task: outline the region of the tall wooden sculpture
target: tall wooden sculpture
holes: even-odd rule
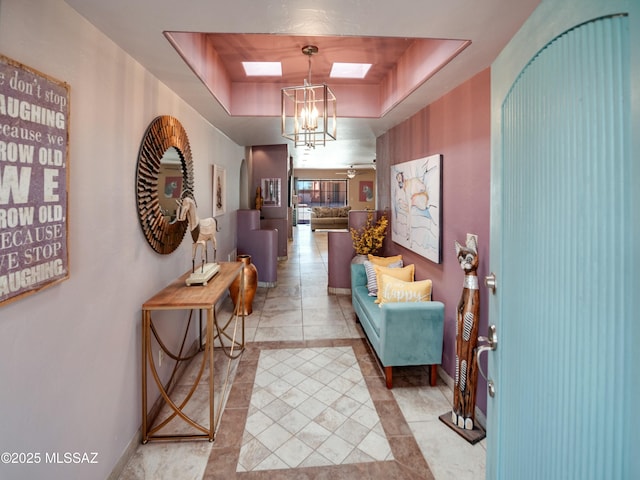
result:
[[[261,210],[264,202],[261,192],[261,188],[259,185],[256,190],[255,204],[257,205],[255,207],[257,210]]]
[[[461,246],[456,240],[455,245],[458,261],[465,274],[462,295],[457,308],[456,335],[456,365],[452,422],[459,427],[466,430],[473,430],[477,376],[477,367],[475,359],[475,352],[479,323],[479,287],[477,269],[479,263],[476,240],[474,236],[469,236],[465,246]]]

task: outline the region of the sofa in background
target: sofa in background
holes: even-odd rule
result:
[[[376,297],[369,296],[366,271],[363,264],[351,264],[351,286],[352,304],[357,317],[384,370],[387,388],[392,389],[392,369],[397,366],[430,365],[430,381],[432,386],[436,386],[437,374],[437,367],[442,361],[444,322],[444,303],[436,301],[386,303],[382,305],[375,303]]]
[[[310,221],[311,231],[314,231],[319,228],[322,229],[347,229],[348,226],[350,206],[346,206],[342,207],[312,207]]]

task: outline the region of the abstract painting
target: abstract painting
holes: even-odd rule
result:
[[[359,181],[359,202],[372,202],[374,198],[373,191],[373,181]]]
[[[442,155],[438,154],[391,166],[391,218],[392,240],[398,244],[411,250],[436,263],[441,263],[441,224],[442,216],[441,207]]]

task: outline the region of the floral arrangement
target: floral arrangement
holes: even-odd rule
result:
[[[367,216],[367,221],[364,227],[360,229],[351,228],[350,231],[353,242],[354,249],[358,255],[364,255],[376,253],[382,246],[387,231],[388,221],[384,214],[374,225],[373,222],[373,213],[369,212]]]

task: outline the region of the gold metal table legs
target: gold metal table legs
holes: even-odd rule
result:
[[[244,311],[238,314],[236,308],[223,326],[218,323],[214,307],[226,294],[229,285],[239,276],[244,286],[244,272],[241,264],[236,262],[222,262],[218,274],[205,286],[185,286],[184,279],[190,274],[188,273],[177,279],[143,304],[142,315],[141,383],[142,387],[142,442],[146,443],[153,440],[196,439],[207,439],[212,442],[220,420],[223,406],[230,380],[231,361],[239,356],[244,349]],[[175,354],[164,344],[153,323],[151,312],[157,310],[184,310],[191,311],[179,353]],[[171,396],[178,367],[183,362],[193,360],[199,353],[202,357],[196,378],[184,398],[178,402],[174,401]],[[209,370],[208,386],[208,426],[198,423],[185,412],[187,405],[194,395],[207,366]],[[214,342],[217,338],[220,344],[219,350],[228,357],[226,377],[220,395],[217,416],[214,407]],[[194,311],[202,312],[206,312],[206,326],[204,350],[202,344],[202,333],[200,323],[198,327],[199,347],[196,352],[183,356],[182,350],[191,327],[191,316]],[[165,387],[158,372],[154,359],[152,344],[152,336],[164,353],[176,362],[172,374]],[[160,394],[160,401],[169,408],[169,415],[160,422],[155,424],[160,408],[155,406],[149,414],[148,395],[149,372]],[[164,434],[160,431],[177,417],[182,420],[194,432],[185,434]],[[230,336],[228,329],[234,330]],[[199,422],[206,423],[202,418]]]
[[[142,320],[143,325],[142,332],[143,343],[142,352],[142,442],[146,443],[151,440],[196,439],[206,438],[210,441],[214,440],[216,425],[214,421],[214,351],[213,347],[214,331],[214,309],[206,309],[207,316],[204,351],[196,379],[183,400],[179,403],[175,403],[160,379],[153,357],[151,337],[154,330],[150,311],[144,309]],[[198,387],[207,363],[209,367],[208,392],[209,400],[208,404],[209,410],[209,428],[201,425],[184,413],[184,409]],[[148,371],[149,369],[162,398],[171,411],[170,415],[160,423],[152,427],[154,418],[149,422],[147,395]],[[202,433],[184,434],[163,434],[157,433],[178,415],[184,422]],[[173,357],[178,361],[188,360],[193,357]]]

